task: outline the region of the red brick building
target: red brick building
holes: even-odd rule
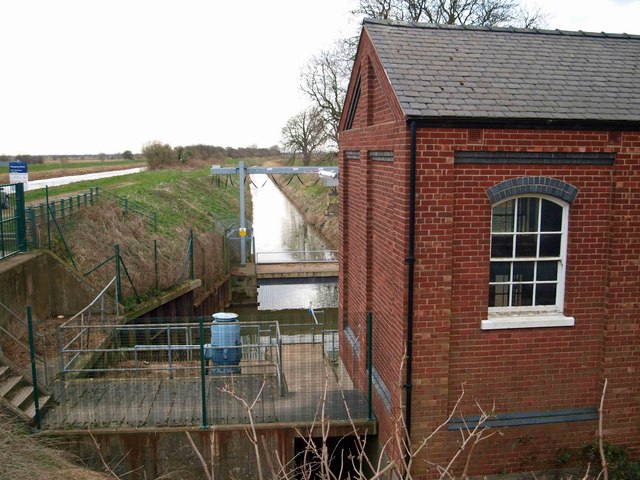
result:
[[[373,407],[379,422],[380,445],[392,437],[402,408],[414,444],[447,420],[465,386],[460,412],[471,426],[481,407],[498,413],[487,424],[501,431],[473,449],[472,475],[557,468],[562,452],[579,448],[595,439],[599,404],[604,382],[608,378],[604,417],[605,440],[630,448],[632,455],[640,456],[640,36],[468,27],[440,27],[365,19],[340,128],[341,223],[340,308],[342,325],[341,356],[355,383],[367,389],[367,312],[373,313]],[[446,465],[458,447],[460,422],[449,421],[413,470],[428,479],[429,462]],[[453,471],[459,475],[467,458],[465,451]]]

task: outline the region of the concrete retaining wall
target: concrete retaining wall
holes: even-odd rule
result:
[[[49,251],[37,251],[18,255],[0,261],[0,302],[22,319],[26,319],[26,305],[31,305],[34,319],[50,318],[57,315],[72,316],[88,305],[101,290],[90,284],[81,274],[70,267]],[[14,333],[22,333],[22,329],[16,332],[16,323],[10,313],[0,306],[0,326]],[[114,311],[113,301],[108,300],[105,307],[109,313]]]

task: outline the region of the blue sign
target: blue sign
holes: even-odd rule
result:
[[[12,173],[27,173],[28,169],[28,167],[26,163],[20,162],[10,162],[9,165],[9,172]]]

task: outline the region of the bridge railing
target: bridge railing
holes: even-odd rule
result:
[[[336,262],[338,259],[338,250],[318,250],[316,251],[293,251],[271,252],[255,252],[256,263],[260,264],[279,263],[327,263]]]

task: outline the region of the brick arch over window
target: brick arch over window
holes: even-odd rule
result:
[[[493,205],[508,198],[520,195],[546,195],[558,198],[568,203],[572,203],[578,192],[578,188],[570,184],[554,178],[546,177],[522,177],[504,181],[486,190],[488,197]]]

